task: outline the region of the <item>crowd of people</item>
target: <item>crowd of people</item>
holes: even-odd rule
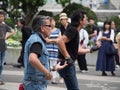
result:
[[[116,75],[114,71],[116,67],[120,67],[120,30],[116,28],[115,23],[114,21],[105,21],[102,30],[99,30],[99,26],[95,25],[95,20],[92,18],[88,18],[86,12],[82,10],[78,10],[73,13],[70,22],[68,20],[69,18],[66,13],[63,12],[59,14],[60,27],[56,27],[56,22],[54,18],[53,17],[45,16],[36,16],[33,20],[31,28],[25,25],[25,23],[24,19],[22,19],[18,20],[18,25],[21,29],[22,35],[22,48],[18,61],[19,64],[12,66],[19,68],[23,66],[24,68],[24,73],[23,86],[24,90],[46,90],[47,88],[47,84],[48,84],[50,80],[52,84],[58,84],[58,82],[56,82],[56,74],[58,73],[60,77],[60,83],[65,83],[67,90],[79,90],[78,82],[77,80],[75,67],[75,63],[77,60],[80,71],[80,72],[84,73],[89,71],[89,68],[87,66],[86,54],[91,53],[97,50],[98,50],[98,52],[96,64],[96,71],[100,71],[102,72],[101,76],[107,76],[107,71],[111,72],[112,76]],[[0,42],[1,40],[2,44],[0,44],[0,85],[3,85],[4,83],[2,80],[2,72],[4,63],[5,51],[6,51],[5,40],[9,38],[10,36],[14,34],[14,30],[11,27],[4,23],[4,15],[1,11],[0,13]],[[115,47],[117,53],[113,55],[107,55],[106,52],[106,46],[110,43],[108,42],[112,42],[112,43]],[[88,23],[90,28],[86,28],[88,25]],[[10,32],[7,35],[6,32]],[[91,43],[92,41],[92,45],[91,47]]]

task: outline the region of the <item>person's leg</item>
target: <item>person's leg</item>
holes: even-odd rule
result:
[[[78,81],[77,80],[75,68],[74,64],[73,64],[71,65],[70,65],[61,70],[59,70],[59,72],[64,79],[67,89],[68,90],[79,90]]]
[[[78,61],[77,59],[79,67],[81,71],[88,71],[87,66],[85,55],[86,54],[81,54],[83,55],[78,55]]]
[[[88,71],[86,58],[86,54],[84,54],[83,57],[83,66],[84,70]]]
[[[52,71],[51,70],[53,77],[51,81],[52,84],[57,84],[55,78],[56,80],[57,75],[57,71]],[[50,60],[50,65],[51,67],[55,67],[57,63],[57,60],[52,60],[54,59]]]
[[[2,51],[1,53],[0,51],[0,85],[3,85],[4,83],[2,80],[2,73],[4,64],[6,51]]]
[[[13,66],[13,67],[20,68],[23,66],[24,68],[24,63],[23,59],[24,57],[24,50],[22,49],[20,53],[20,56],[19,56],[17,61],[18,63],[14,65]]]
[[[78,55],[78,56],[77,60],[80,71],[82,70],[82,67],[81,64],[82,66],[81,61],[81,55]]]
[[[120,67],[119,57],[117,53],[115,56],[116,67]]]

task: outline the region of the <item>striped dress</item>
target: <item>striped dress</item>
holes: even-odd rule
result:
[[[47,49],[49,53],[49,59],[52,60],[58,60],[58,46],[54,43],[49,43],[51,44],[47,44]],[[57,30],[56,30],[50,33],[52,34],[50,36],[49,39],[53,39],[58,38],[60,31],[58,28]]]

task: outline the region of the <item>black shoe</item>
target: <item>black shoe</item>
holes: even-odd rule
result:
[[[116,76],[114,72],[113,71],[111,72],[112,76]]]
[[[4,66],[5,65],[8,63],[4,62]]]
[[[14,66],[13,64],[13,67],[20,68],[24,65],[19,64],[15,64]]]
[[[107,76],[107,73],[103,72],[102,71],[102,76]]]

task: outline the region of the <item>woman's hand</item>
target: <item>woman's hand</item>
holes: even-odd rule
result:
[[[59,65],[62,63],[60,62],[55,66],[55,70],[60,70],[64,68],[68,65],[66,61],[65,61],[64,65]]]

